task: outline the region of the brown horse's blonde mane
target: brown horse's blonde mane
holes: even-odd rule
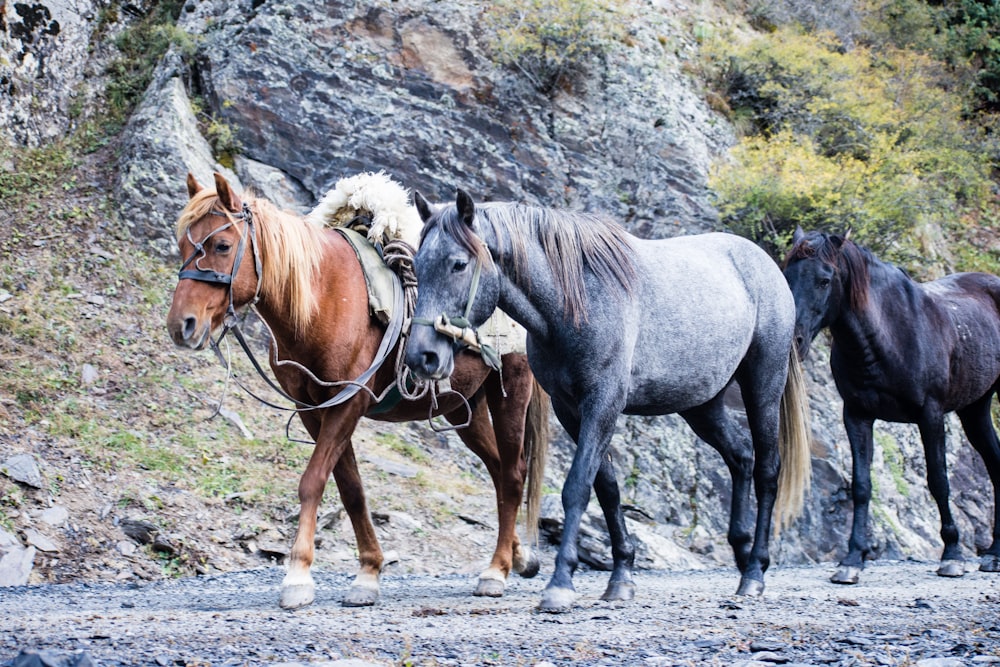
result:
[[[628,293],[632,292],[636,274],[631,244],[624,228],[610,220],[593,214],[538,207],[515,203],[485,203],[476,205],[479,220],[489,224],[498,242],[509,246],[515,280],[529,280],[527,242],[530,238],[540,243],[563,300],[563,308],[577,327],[588,319],[584,275],[587,267],[606,285],[619,284]],[[482,262],[490,262],[489,251],[468,225],[461,222],[453,207],[442,212],[438,219],[443,231],[458,241],[463,248]]]
[[[851,310],[859,313],[867,306],[870,287],[870,277],[868,267],[868,260],[871,256],[870,252],[847,238],[823,233],[810,233],[801,239],[791,248],[782,266],[786,267],[794,260],[814,258],[834,268],[836,272],[846,278],[845,285]]]
[[[303,331],[310,323],[316,311],[317,299],[313,289],[313,279],[321,269],[322,228],[307,224],[303,219],[292,213],[280,210],[269,201],[244,192],[243,197],[252,212],[261,264],[261,298],[281,302],[290,310],[290,325],[296,333]],[[225,210],[214,190],[202,189],[191,198],[178,219],[176,233],[179,240],[184,237],[191,226],[212,212]],[[245,226],[237,224],[233,227],[242,234]],[[243,260],[253,262],[249,249]]]

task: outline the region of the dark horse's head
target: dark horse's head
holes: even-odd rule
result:
[[[414,196],[415,204],[424,223],[419,250],[413,259],[419,287],[418,297],[407,344],[405,362],[418,378],[438,380],[450,376],[454,368],[454,355],[458,347],[453,339],[440,332],[437,323],[450,323],[462,328],[474,329],[483,324],[496,309],[499,296],[499,274],[484,243],[476,233],[477,219],[475,203],[466,192],[458,190],[455,204],[434,209],[418,192]]]
[[[816,231],[807,233],[797,227],[793,237],[793,245],[785,260],[784,274],[794,297],[796,308],[795,338],[800,358],[805,358],[813,340],[820,330],[834,323],[845,306],[855,311],[863,309],[867,302],[869,278],[865,251],[844,236],[833,235]]]

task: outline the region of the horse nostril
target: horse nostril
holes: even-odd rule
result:
[[[802,347],[804,341],[804,337],[801,335],[796,335],[795,338],[795,342],[797,347],[800,348]]]
[[[436,352],[426,351],[421,354],[421,359],[422,367],[428,372],[433,372],[437,370],[439,365],[439,358]]]
[[[190,340],[195,334],[197,327],[197,322],[196,318],[189,316],[184,319],[182,333],[184,340]]]

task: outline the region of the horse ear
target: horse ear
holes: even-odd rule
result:
[[[414,191],[413,196],[414,204],[422,221],[425,223],[432,217],[433,213],[431,206],[427,200],[418,192]]]
[[[186,181],[189,198],[193,198],[193,197],[204,188],[197,181],[192,172],[188,172]]]
[[[799,243],[805,237],[805,233],[801,226],[797,225],[793,233],[792,244],[795,245]]]
[[[475,215],[475,205],[471,196],[463,190],[459,189],[457,192],[456,203],[456,207],[461,220],[470,227],[472,227]]]
[[[238,197],[232,191],[224,176],[217,172],[213,172],[216,188],[216,192],[223,207],[232,212],[238,212],[241,207],[241,203]]]

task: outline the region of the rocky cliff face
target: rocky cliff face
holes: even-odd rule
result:
[[[172,225],[185,200],[184,173],[191,169],[203,183],[220,167],[191,110],[192,97],[235,132],[240,146],[232,166],[242,185],[253,185],[284,207],[306,211],[339,177],[380,169],[432,199],[450,199],[458,186],[482,200],[516,200],[606,212],[641,236],[660,237],[707,230],[717,224],[704,182],[707,169],[732,142],[732,129],[700,99],[696,83],[683,74],[683,59],[697,48],[689,27],[692,17],[655,2],[633,3],[627,41],[615,45],[576,90],[543,97],[515,73],[496,67],[490,56],[478,5],[458,1],[402,0],[395,2],[229,2],[188,0],[180,24],[201,40],[197,58],[187,63],[170,53],[124,136],[117,195],[124,218],[166,256],[173,252]],[[657,566],[733,562],[725,539],[730,481],[721,459],[676,417],[621,419],[612,447],[643,564]],[[822,344],[808,363],[814,424],[813,482],[804,517],[776,543],[773,554],[778,562],[830,561],[844,554],[850,518],[850,455]],[[940,550],[938,513],[926,489],[922,449],[915,428],[878,424],[872,530],[879,556],[937,558]],[[954,505],[968,556],[990,541],[992,493],[981,463],[952,420],[949,439]],[[66,68],[67,81],[45,98],[50,111],[29,127],[25,103],[18,99],[0,126],[21,143],[38,141],[67,126],[61,110],[81,84],[82,69]],[[31,57],[76,60],[69,44],[46,56],[53,37],[36,21],[18,72],[27,80]],[[549,484],[559,489],[572,453],[572,444],[561,434],[556,443]],[[607,556],[598,511],[593,511],[591,557],[596,563]],[[558,502],[549,502],[548,523],[558,533]],[[7,5],[6,46],[15,42]],[[43,6],[55,17],[61,8],[51,2]]]

